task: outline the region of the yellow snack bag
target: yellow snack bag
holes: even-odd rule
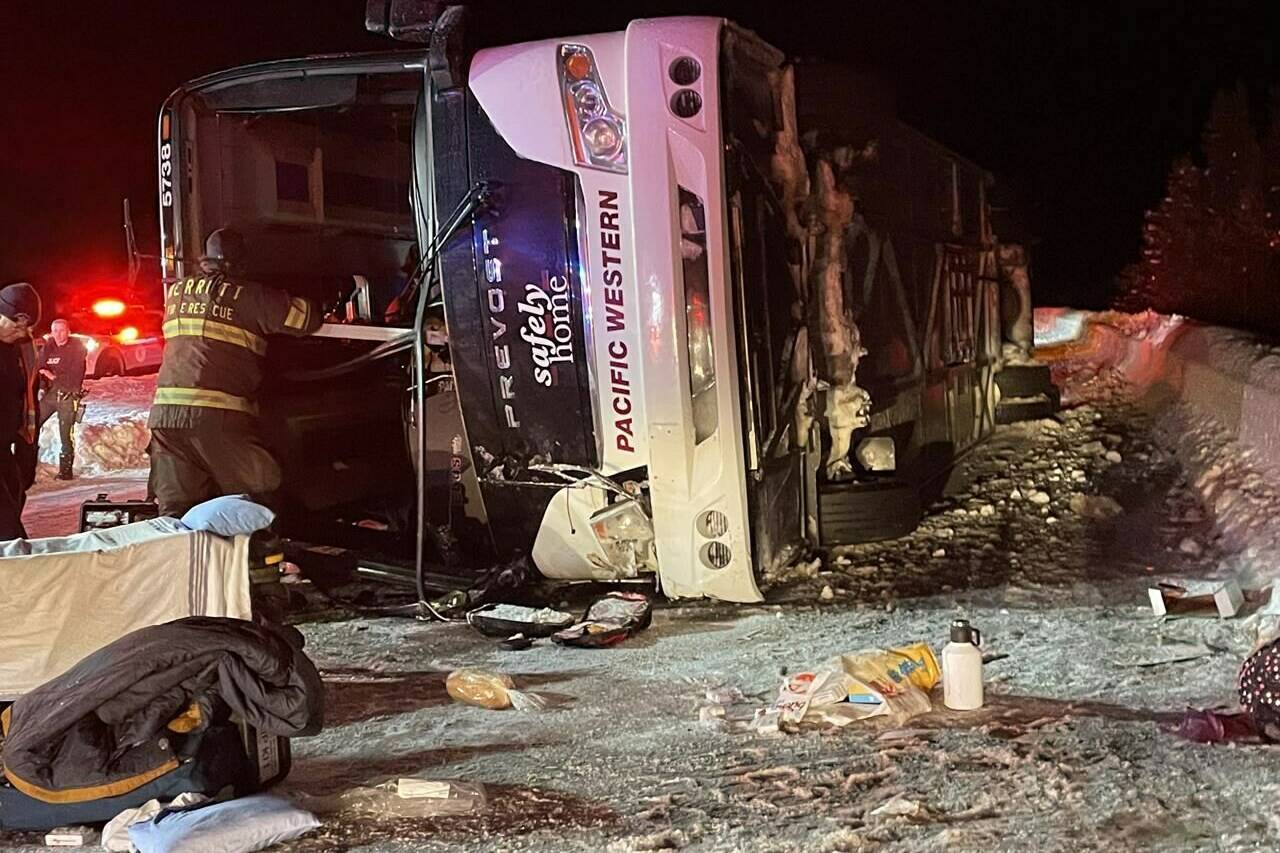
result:
[[[870,649],[842,655],[829,662],[826,668],[844,672],[851,680],[847,700],[852,707],[847,710],[860,718],[887,715],[904,720],[932,710],[928,694],[942,677],[937,658],[928,643],[919,642],[908,646],[885,649]]]

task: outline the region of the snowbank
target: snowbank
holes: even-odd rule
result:
[[[78,476],[103,476],[147,469],[150,463],[145,451],[150,438],[146,423],[155,389],[156,375],[114,377],[87,381],[84,418],[77,429],[75,471]],[[55,414],[43,427],[40,437],[40,480],[56,474],[60,450],[57,418]]]
[[[1115,374],[1157,402],[1170,396],[1213,420],[1233,439],[1257,451],[1259,461],[1280,475],[1280,347],[1253,335],[1236,330],[1202,325],[1184,318],[1153,313],[1083,312],[1051,308],[1036,310],[1036,342],[1046,356],[1056,362],[1055,373],[1065,379],[1064,400],[1068,404],[1088,396],[1087,379]]]
[[[1039,355],[1050,362],[1066,406],[1136,395],[1153,415],[1167,445],[1175,449],[1192,480],[1191,486],[1211,515],[1217,544],[1232,556],[1220,563],[1219,573],[1237,575],[1247,585],[1262,586],[1280,579],[1280,346],[1251,334],[1150,312],[1135,314],[1077,312],[1066,309],[1039,309],[1035,320]],[[1280,633],[1280,596],[1275,596],[1260,631],[1267,636]]]

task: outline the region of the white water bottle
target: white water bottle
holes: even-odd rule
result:
[[[950,630],[950,641],[942,651],[944,703],[947,707],[956,710],[974,710],[982,707],[984,701],[983,684],[983,662],[980,648],[981,634],[965,620],[953,620]]]

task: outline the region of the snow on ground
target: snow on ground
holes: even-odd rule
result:
[[[573,650],[542,643],[511,653],[466,627],[332,614],[300,625],[328,686],[328,727],[319,737],[293,741],[294,765],[285,793],[323,795],[407,774],[485,783],[491,803],[483,815],[414,819],[343,812],[327,815],[318,834],[280,849],[299,851],[620,851],[674,849],[725,851],[1275,850],[1280,847],[1280,766],[1271,747],[1208,747],[1180,741],[1167,729],[1185,708],[1235,704],[1235,675],[1257,632],[1251,619],[1154,619],[1144,589],[1157,578],[1221,576],[1270,559],[1277,480],[1209,422],[1180,406],[1145,398],[1121,373],[1066,346],[1055,349],[1055,372],[1075,406],[1054,419],[1008,427],[967,457],[921,530],[899,541],[843,549],[770,581],[767,605],[746,608],[704,603],[660,606],[650,629],[614,650]],[[1009,655],[987,666],[988,707],[975,713],[936,710],[896,730],[865,722],[843,730],[762,737],[698,723],[707,688],[731,684],[752,697],[730,713],[744,716],[772,699],[783,676],[810,668],[837,652],[927,640],[939,648],[952,618],[968,618],[983,631],[988,652]],[[543,713],[495,712],[453,703],[444,692],[444,675],[463,665],[506,671],[523,687],[558,697],[558,708]],[[1151,663],[1166,645],[1203,643],[1203,656],[1179,663]],[[1130,328],[1150,335],[1167,326],[1160,318],[1136,318]]]
[[[1234,676],[1252,641],[1243,622],[1200,619],[1160,622],[1150,614],[1144,589],[1157,578],[1213,575],[1236,551],[1218,535],[1193,479],[1175,451],[1160,444],[1159,419],[1118,396],[1063,413],[1061,418],[1005,428],[963,463],[951,490],[918,532],[899,541],[842,549],[816,565],[774,580],[769,606],[746,608],[694,604],[660,609],[651,630],[613,651],[568,650],[544,644],[509,653],[463,626],[422,625],[406,620],[357,620],[305,625],[309,646],[329,682],[331,727],[317,739],[297,742],[290,791],[322,794],[404,773],[488,784],[495,805],[485,816],[426,820],[330,815],[318,837],[293,845],[293,850],[435,850],[622,851],[679,848],[702,851],[1169,850],[1275,849],[1280,828],[1259,805],[1280,793],[1280,770],[1270,749],[1209,747],[1184,743],[1167,730],[1186,708],[1234,704]],[[926,640],[940,648],[953,617],[967,618],[984,631],[988,653],[1010,655],[988,666],[989,707],[967,714],[938,709],[898,730],[870,724],[770,738],[708,727],[697,721],[707,688],[730,685],[755,698],[730,712],[743,715],[771,700],[783,676],[810,668],[838,652]],[[567,707],[541,714],[487,711],[452,703],[441,688],[445,673],[464,664],[507,671],[524,687],[565,697]],[[1204,643],[1204,657],[1181,663],[1139,665],[1173,643]],[[906,816],[877,813],[890,802]]]
[[[148,463],[146,448],[149,438],[146,422],[155,388],[155,375],[104,378],[85,382],[87,390],[85,417],[77,429],[75,479],[68,482],[56,480],[60,447],[56,414],[44,425],[40,438],[40,462],[35,485],[31,488],[23,515],[24,523],[31,537],[66,535],[78,531],[81,504],[104,492],[117,501],[145,498]]]
[[[149,436],[146,423],[155,389],[156,375],[112,377],[87,381],[84,417],[77,429],[76,457],[74,469],[78,476],[114,476],[124,472],[136,473],[149,467],[146,452]],[[58,421],[55,414],[45,423],[40,436],[40,479],[48,479],[57,473],[60,449]]]

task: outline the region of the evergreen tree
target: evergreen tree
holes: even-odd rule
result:
[[[1202,169],[1184,156],[1170,171],[1165,197],[1146,217],[1141,261],[1128,279],[1118,304],[1129,311],[1149,307],[1165,313],[1180,313],[1213,323],[1266,328],[1280,332],[1280,237],[1275,226],[1280,210],[1280,111],[1274,110],[1268,131],[1261,143],[1250,121],[1247,96],[1243,86],[1216,96],[1202,141],[1206,165]]]

